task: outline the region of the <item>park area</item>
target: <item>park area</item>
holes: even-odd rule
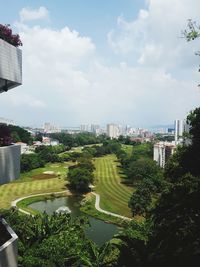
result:
[[[9,208],[12,201],[18,198],[25,196],[41,193],[46,193],[62,191],[66,189],[67,180],[65,180],[68,172],[68,167],[75,163],[69,162],[63,163],[48,163],[44,168],[38,168],[26,173],[22,173],[20,179],[8,184],[0,185],[0,209],[5,208]],[[133,191],[133,188],[128,186],[123,183],[123,174],[118,161],[115,155],[112,154],[101,157],[95,159],[94,161],[96,170],[95,171],[95,186],[93,190],[100,195],[100,206],[102,209],[128,217],[131,217],[131,212],[128,206],[128,202]]]
[[[121,171],[119,162],[117,160],[116,156],[112,154],[113,155],[109,155],[102,157],[96,158],[95,163],[96,170],[95,171],[95,186],[94,191],[99,194],[101,198],[100,205],[101,208],[111,212],[119,214],[127,217],[131,217],[131,211],[128,206],[128,202],[133,192],[133,187],[128,186],[123,183],[123,174]]]
[[[0,209],[5,208],[9,208],[12,201],[20,197],[27,196],[32,194],[43,193],[62,191],[66,189],[66,182],[64,179],[66,176],[67,170],[70,163],[48,163],[44,168],[40,168],[32,170],[32,171],[21,174],[21,178],[12,183],[6,184],[0,186]]]

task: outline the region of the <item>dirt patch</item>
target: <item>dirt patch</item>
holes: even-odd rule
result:
[[[36,180],[40,180],[47,179],[55,178],[58,176],[55,174],[46,174],[42,173],[44,174],[39,174],[32,176],[32,179]]]

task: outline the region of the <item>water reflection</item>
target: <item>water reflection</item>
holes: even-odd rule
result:
[[[49,200],[36,202],[29,205],[30,208],[43,212],[45,211],[50,215],[62,206],[67,206],[71,211],[70,215],[71,215],[73,219],[75,217],[81,215],[86,215],[80,211],[80,203],[82,199],[82,197],[78,196],[67,196],[69,197],[64,197],[52,199]],[[85,230],[87,237],[93,240],[96,244],[101,245],[112,238],[114,234],[116,234],[119,228],[115,225],[106,223],[103,221],[94,218],[90,216],[87,216],[89,219],[91,226]]]

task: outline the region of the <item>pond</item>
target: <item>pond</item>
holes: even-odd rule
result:
[[[85,214],[80,211],[80,203],[82,199],[82,197],[74,196],[68,196],[66,197],[62,197],[43,201],[39,201],[31,204],[28,206],[31,208],[39,211],[42,212],[46,211],[48,213],[46,214],[51,214],[57,210],[59,208],[63,206],[67,206],[71,211],[70,215],[73,217],[71,218],[73,218],[77,216],[82,215],[86,216]],[[86,234],[86,236],[92,240],[98,245],[100,246],[112,238],[114,234],[118,233],[118,228],[116,225],[104,222],[104,221],[96,219],[93,217],[87,215],[89,219],[91,226],[85,230]]]

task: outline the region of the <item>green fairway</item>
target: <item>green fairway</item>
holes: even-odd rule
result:
[[[94,189],[96,193],[100,194],[101,198],[100,203],[101,208],[111,212],[117,213],[124,216],[131,217],[131,212],[128,206],[128,202],[133,191],[133,188],[125,185],[122,183],[122,179],[123,175],[120,174],[120,168],[116,165],[119,165],[115,155],[109,155],[95,159],[95,163],[96,171],[95,170],[96,185]]]
[[[130,157],[131,155],[133,150],[133,146],[132,145],[128,145],[122,144],[122,148]]]
[[[65,184],[66,186],[66,182],[64,178],[67,172],[67,167],[71,163],[49,163],[43,168],[39,168],[26,173],[22,174],[20,179],[8,184],[0,185],[0,208],[9,208],[12,201],[20,197],[25,196],[32,194],[51,192],[61,191],[66,189]],[[48,174],[46,179],[40,179],[39,175],[47,171],[54,171],[56,178],[52,178],[48,179]]]

